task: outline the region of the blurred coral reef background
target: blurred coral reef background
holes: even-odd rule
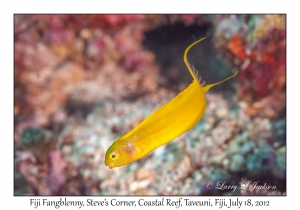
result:
[[[189,14],[187,15],[15,15],[14,20],[14,161],[14,195],[284,195],[286,191],[286,15],[203,15]],[[188,45],[205,36],[209,38],[193,48],[189,54],[189,61],[196,68],[207,83],[217,82],[236,71],[240,71],[237,77],[214,88],[206,94],[207,108],[204,117],[193,129],[134,163],[112,170],[104,165],[104,156],[107,149],[116,139],[133,128],[157,108],[169,100],[190,83],[191,78],[183,62],[183,52]],[[248,190],[239,189],[235,190],[206,189],[207,181],[225,181],[227,185],[238,185],[245,179],[251,181]],[[254,187],[256,180],[261,185],[268,184],[276,189],[258,189]]]

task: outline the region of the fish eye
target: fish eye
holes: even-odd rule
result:
[[[111,159],[115,159],[117,157],[116,153],[112,153],[111,155]]]

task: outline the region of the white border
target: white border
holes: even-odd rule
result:
[[[1,116],[0,127],[1,131],[0,138],[1,143],[0,174],[1,197],[0,202],[1,209],[12,209],[18,207],[21,209],[34,209],[28,205],[30,197],[14,197],[13,194],[13,14],[18,13],[121,13],[229,13],[287,13],[287,87],[287,97],[288,102],[287,111],[287,158],[288,162],[287,167],[287,197],[251,197],[252,200],[270,200],[272,205],[272,209],[281,209],[287,206],[299,206],[298,197],[299,182],[297,178],[299,170],[299,135],[297,131],[299,119],[299,81],[300,77],[299,72],[299,54],[299,13],[297,5],[291,1],[267,0],[264,1],[260,0],[244,1],[232,0],[190,1],[164,2],[160,0],[142,1],[138,0],[116,1],[91,1],[87,0],[78,2],[57,0],[47,1],[24,1],[2,1],[0,4],[1,13],[0,24],[1,29],[0,38],[1,54],[0,58],[1,62],[0,69],[0,118]],[[86,200],[88,197],[68,197],[73,200]],[[124,200],[135,200],[140,197],[118,197]],[[94,199],[102,199],[102,197],[94,197]],[[163,207],[169,209],[174,209],[174,207]],[[239,197],[244,200],[247,197]],[[129,207],[123,207],[127,209],[132,209]],[[204,199],[208,199],[209,197],[204,197]],[[210,197],[213,199],[218,197]]]

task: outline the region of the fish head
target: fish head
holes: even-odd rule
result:
[[[115,141],[117,142],[113,143],[107,151],[105,155],[105,165],[109,167],[110,169],[128,164],[140,158],[138,158],[139,150],[133,144],[127,141]]]

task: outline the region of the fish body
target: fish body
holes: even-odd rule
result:
[[[209,90],[209,88],[235,76],[237,73],[230,77],[220,82],[202,87],[199,78],[197,78],[197,73],[192,69],[187,60],[187,54],[190,48],[205,38],[202,38],[189,46],[184,53],[184,60],[193,78],[193,82],[185,89],[170,101],[162,106],[144,120],[137,126],[129,132],[121,137],[113,143],[107,151],[105,157],[105,164],[111,168],[122,166],[137,160],[143,157],[156,148],[169,142],[187,131],[196,125],[202,117],[205,111],[206,105],[206,101],[204,93]]]

